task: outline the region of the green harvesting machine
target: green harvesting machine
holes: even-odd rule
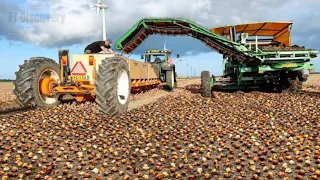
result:
[[[295,45],[291,46],[291,35],[290,33],[293,22],[264,22],[225,26],[208,29],[190,20],[181,18],[144,18],[139,21],[123,36],[116,42],[116,48],[124,53],[129,54],[145,40],[150,35],[182,36],[181,35],[194,37],[223,56],[223,60],[224,68],[222,76],[217,76],[211,75],[209,71],[201,71],[201,94],[206,97],[210,97],[213,90],[252,90],[275,91],[298,90],[302,88],[302,83],[307,81],[310,73],[314,71],[314,64],[311,63],[311,59],[317,57],[318,51],[309,49]]]

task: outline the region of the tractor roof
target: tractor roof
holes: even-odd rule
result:
[[[167,49],[163,50],[145,50],[145,53],[172,53],[172,51]]]
[[[244,24],[234,25],[222,26],[210,29],[211,32],[221,35],[230,35],[230,27],[235,27],[237,33],[248,33],[250,37],[251,36],[276,36],[283,32],[284,32],[288,31],[293,23],[292,21],[288,22],[261,22]]]

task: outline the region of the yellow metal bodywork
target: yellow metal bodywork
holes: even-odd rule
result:
[[[159,78],[159,74],[160,68],[154,64],[148,63],[143,62],[124,57],[120,56],[124,61],[128,63],[130,74],[131,82],[131,86],[133,87],[151,85],[158,84],[160,83]],[[99,69],[99,66],[105,58],[114,56],[116,55],[108,54],[74,54],[73,57],[73,64],[74,66],[77,62],[81,62],[84,66],[87,71],[88,72],[84,75],[87,77],[90,77],[85,79],[90,81],[90,85],[95,83],[96,73]],[[94,56],[94,65],[89,65],[90,56]],[[80,80],[79,76],[72,76],[70,77],[75,77]],[[82,75],[82,79],[84,78]],[[72,69],[73,66],[70,68]]]
[[[99,69],[99,66],[105,58],[116,56],[111,54],[73,54],[72,58],[73,62],[70,68],[72,70],[78,61],[82,63],[81,68],[85,69],[86,73],[82,74],[77,73],[74,75],[71,71],[71,76],[67,77],[69,82],[73,82],[77,85],[67,84],[58,86],[51,90],[44,84],[42,88],[44,93],[49,94],[53,93],[68,94],[72,95],[76,101],[84,101],[93,100],[95,97],[95,85],[96,73]],[[134,60],[120,56],[128,64],[130,73],[131,83],[131,88],[138,88],[160,84],[161,83],[159,75],[160,67],[150,63],[146,63]],[[64,74],[63,70],[63,66],[61,63],[61,75]]]
[[[230,34],[230,27],[235,27],[237,33],[248,33],[250,37],[251,36],[273,36],[275,41],[280,42],[280,45],[291,46],[291,42],[290,27],[293,23],[292,20],[291,22],[260,22],[256,23],[244,24],[225,26],[222,26],[210,29],[211,32],[221,35],[229,36]]]
[[[58,86],[54,88],[56,92],[61,93],[80,93],[89,92],[93,95],[95,93],[91,92],[95,90],[95,86],[91,84],[90,83],[89,81],[85,80],[74,80],[74,81],[77,85],[78,86],[70,85]]]
[[[85,101],[92,100],[95,98],[95,92],[94,94],[95,88],[95,86],[91,84],[90,85],[90,81],[84,80],[74,80],[74,81],[77,85],[78,86],[70,85],[58,86],[54,88],[54,91],[57,93],[61,93],[66,94],[71,93],[69,94],[73,95],[74,99],[79,102]]]

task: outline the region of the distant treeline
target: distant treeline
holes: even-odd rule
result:
[[[6,79],[0,79],[0,82],[12,82],[14,80]]]

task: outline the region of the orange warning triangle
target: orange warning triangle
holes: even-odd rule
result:
[[[77,62],[76,63],[72,69],[71,72],[73,75],[86,75],[87,72],[83,64],[81,64],[83,63],[79,61]]]

